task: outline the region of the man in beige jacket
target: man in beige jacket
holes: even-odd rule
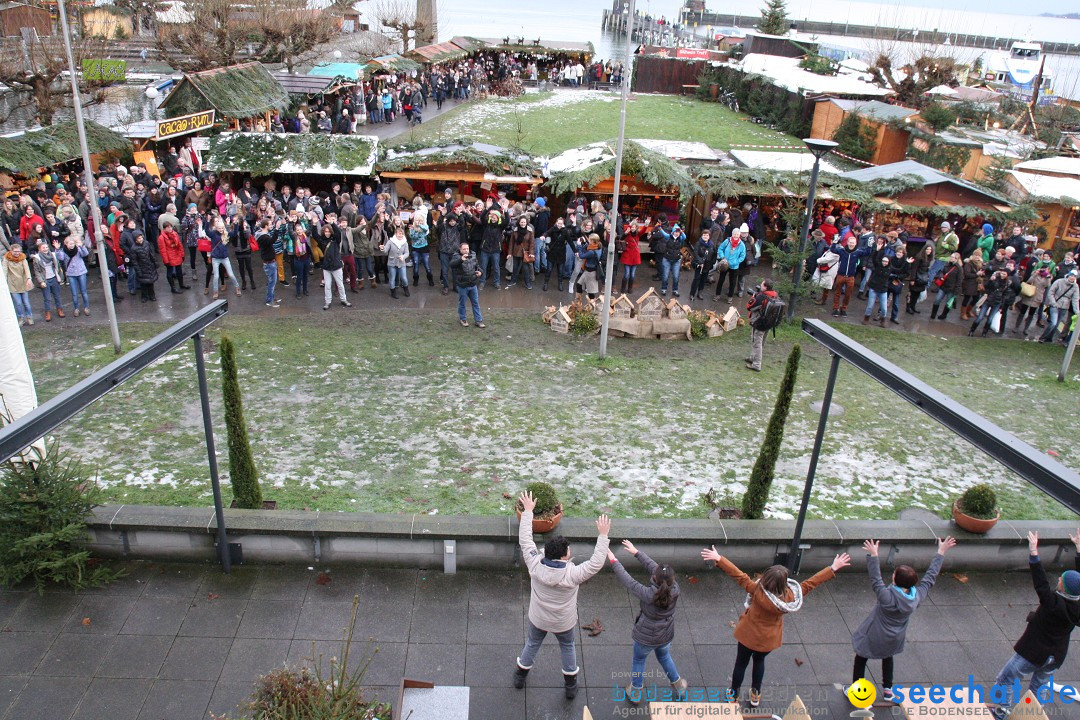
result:
[[[596,522],[598,537],[591,556],[583,565],[575,565],[571,559],[568,541],[561,535],[547,541],[542,555],[534,543],[532,529],[533,512],[535,501],[530,492],[523,492],[520,498],[523,509],[519,525],[519,543],[531,580],[531,590],[527,641],[517,661],[513,685],[519,689],[524,687],[527,674],[532,667],[536,654],[548,632],[554,633],[560,645],[566,699],[572,699],[576,696],[578,668],[576,661],[575,640],[578,587],[602,569],[608,551],[610,520],[606,515],[601,515]]]

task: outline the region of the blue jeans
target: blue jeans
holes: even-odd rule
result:
[[[895,290],[889,292],[890,319],[895,320],[897,319],[900,300],[904,289],[902,288]]]
[[[485,286],[488,278],[488,271],[489,265],[492,269],[492,275],[497,290],[500,278],[500,252],[484,252],[482,251],[480,255],[480,270],[482,274],[478,283],[481,287]]]
[[[33,315],[28,292],[21,292],[17,293],[13,292],[11,294],[14,303],[17,316],[19,319],[32,318]]]
[[[568,250],[566,253],[560,272],[560,276],[563,279],[569,279],[573,273],[576,255]]]
[[[276,261],[271,261],[263,264],[264,272],[267,282],[265,303],[270,304],[274,302],[275,291],[278,280]]]
[[[947,307],[947,303],[956,297],[956,292],[950,292],[948,293],[939,288],[936,293],[936,297],[934,302],[934,306],[939,306],[943,304]]]
[[[128,266],[126,269],[128,274],[127,279],[127,285],[129,294],[133,295],[139,290],[139,284],[133,267]]]
[[[533,264],[534,266],[534,273],[539,274],[547,267],[547,243],[537,242],[536,258]]]
[[[411,253],[413,265],[413,273],[414,279],[418,277],[421,265],[425,268],[428,275],[431,275],[430,256],[430,252],[426,249],[413,249]]]
[[[465,322],[467,318],[466,309],[466,298],[470,301],[474,321],[481,324],[483,320],[478,301],[478,288],[475,286],[465,287],[459,286],[456,288],[458,295],[458,313],[460,321]]]
[[[888,317],[888,295],[887,291],[879,292],[869,288],[868,302],[863,316],[868,317],[872,315],[875,304],[879,305],[882,318]]]
[[[928,276],[931,281],[937,277],[945,267],[946,263],[945,260],[935,259],[931,265]]]
[[[82,305],[82,309],[89,309],[89,300],[87,290],[87,276],[85,275],[68,276],[69,284],[75,309],[80,309],[80,298]]]
[[[986,322],[986,328],[989,329],[996,315],[1000,313],[1000,305],[992,305],[988,302],[984,302],[971,328],[976,328],[985,318]]]
[[[57,279],[54,277],[46,280],[46,286],[41,288],[44,301],[44,308],[47,313],[53,309],[61,310],[62,304],[60,286]]]
[[[1015,652],[999,673],[995,681],[996,684],[1005,688],[1006,701],[1005,706],[1011,708],[1017,699],[1014,695],[1014,682],[1030,674],[1029,689],[1038,696],[1038,688],[1045,686],[1053,682],[1053,673],[1061,664],[1052,656],[1048,657],[1046,661],[1040,666],[1033,664]]]
[[[1048,321],[1045,330],[1040,338],[1040,342],[1052,342],[1057,331],[1059,321],[1067,319],[1068,315],[1068,310],[1059,308],[1052,306],[1048,306]]]
[[[373,258],[369,256],[367,257],[355,257],[355,261],[358,282],[366,279],[374,279],[375,275],[374,271]]]
[[[568,675],[577,675],[578,667],[576,662],[575,639],[576,628],[572,628],[566,632],[554,633],[560,645],[563,674]],[[530,621],[528,625],[528,630],[526,643],[517,661],[520,668],[528,670],[532,668],[537,653],[548,631],[536,628]]]
[[[637,265],[627,265],[623,264],[623,279],[627,281],[632,283],[636,278],[637,270],[639,266]]]
[[[230,260],[227,258],[212,258],[212,289],[215,294],[219,292],[219,268],[223,266],[229,279],[235,288],[239,288],[239,283],[233,270]]]
[[[451,253],[439,252],[440,272],[440,283],[444,289],[457,289],[454,280],[453,272],[450,267],[450,262],[452,258]]]
[[[292,265],[293,272],[295,276],[295,287],[296,297],[300,297],[302,293],[306,294],[308,291],[308,284],[309,270],[312,266],[312,262],[309,255],[304,260],[294,259]],[[214,274],[215,291],[216,293],[217,275],[216,268]]]
[[[403,266],[388,266],[389,276],[389,284],[391,289],[398,287],[408,287],[408,281],[407,268]]]
[[[632,673],[632,683],[635,688],[643,688],[643,676],[646,660],[650,653],[655,653],[656,657],[671,683],[677,682],[680,677],[670,653],[670,643],[659,646],[651,646],[643,645],[635,641],[633,648]]]
[[[859,285],[858,292],[861,293],[867,292],[867,288],[870,277],[872,273],[872,267],[868,266],[863,269],[863,276],[861,281]]]
[[[677,292],[679,287],[679,276],[681,269],[681,259],[670,261],[666,258],[661,258],[661,293],[666,293],[668,284],[669,276],[672,280],[671,286],[673,291]]]

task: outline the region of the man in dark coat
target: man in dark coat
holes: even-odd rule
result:
[[[1039,599],[1039,607],[1027,615],[1027,628],[1014,646],[1015,653],[998,674],[994,684],[1005,688],[1006,704],[994,710],[995,717],[1002,720],[1017,699],[1014,695],[1014,683],[1031,674],[1029,689],[1038,696],[1040,688],[1053,684],[1053,674],[1064,662],[1068,649],[1072,630],[1080,621],[1080,566],[1080,529],[1070,537],[1078,553],[1074,560],[1076,570],[1065,571],[1055,586],[1051,586],[1038,554],[1038,532],[1028,532],[1029,566],[1035,591]]]

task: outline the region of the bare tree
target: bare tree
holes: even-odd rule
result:
[[[69,69],[64,53],[55,38],[50,38],[48,46],[40,37],[31,41],[24,38],[18,50],[12,50],[0,55],[0,82],[11,89],[0,123],[5,122],[16,113],[31,112],[36,123],[45,126],[52,124],[55,114],[73,103],[70,84],[61,76]],[[104,57],[104,40],[81,37],[72,47],[76,65],[81,66],[83,59]],[[100,102],[104,97],[103,88],[110,83],[106,80],[89,80],[80,75],[80,91],[83,107]]]
[[[896,93],[898,101],[906,105],[918,107],[927,103],[925,93],[933,87],[957,83],[963,66],[953,57],[937,57],[928,54],[924,54],[897,68],[894,59],[884,54],[878,56],[870,66],[869,72],[875,83]]]
[[[283,3],[278,0],[262,0],[255,6],[258,13],[254,29],[260,40],[258,55],[261,61],[271,63],[284,63],[289,73],[293,72],[295,66],[311,59],[318,51],[320,45],[328,42],[338,34],[338,19],[326,11],[310,10],[302,3]]]
[[[417,17],[415,0],[377,0],[372,10],[372,16],[386,29],[390,39],[401,43],[402,53],[410,49],[410,43],[431,30],[423,21]]]
[[[237,64],[248,38],[247,30],[241,23],[233,22],[232,0],[191,0],[185,3],[185,8],[192,16],[191,22],[160,25],[156,41],[157,48],[162,59],[174,68],[189,72]]]

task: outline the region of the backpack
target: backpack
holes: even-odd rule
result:
[[[768,298],[765,304],[761,306],[756,317],[751,320],[751,326],[756,330],[764,332],[772,330],[775,338],[775,329],[783,320],[786,309],[786,303],[779,296]]]

